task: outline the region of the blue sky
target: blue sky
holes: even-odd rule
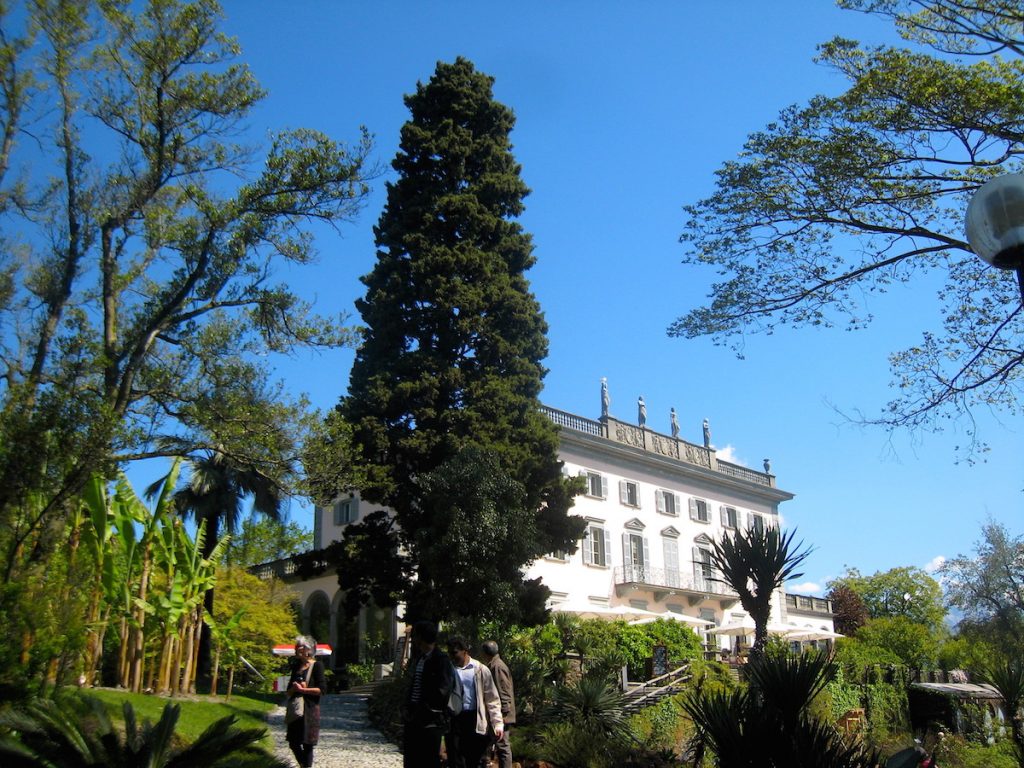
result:
[[[935,559],[969,552],[989,516],[1021,533],[1022,479],[1020,419],[978,413],[982,435],[993,447],[984,464],[955,463],[964,435],[953,425],[941,435],[897,435],[851,426],[838,411],[876,415],[890,397],[887,354],[917,340],[922,323],[937,315],[933,289],[923,284],[870,299],[878,322],[865,332],[786,330],[747,340],[744,361],[707,340],[668,339],[665,330],[672,320],[703,301],[714,274],[681,265],[682,207],[710,194],[718,166],[738,153],[747,134],[765,126],[784,106],[845,87],[839,75],[812,62],[816,45],[837,34],[874,43],[894,40],[885,21],[836,8],[823,0],[704,3],[668,2],[352,2],[337,0],[224,0],[227,32],[238,37],[246,60],[270,95],[249,121],[254,137],[282,127],[312,127],[351,141],[363,124],[376,136],[375,157],[388,172],[407,113],[401,97],[431,76],[437,61],[463,55],[495,78],[494,95],[517,113],[513,148],[531,192],[521,224],[533,235],[538,263],[529,276],[549,322],[550,353],[543,400],[551,406],[596,418],[601,377],[608,377],[614,415],[635,419],[637,396],[645,397],[649,426],[667,433],[669,407],[677,408],[684,438],[700,443],[702,419],[710,419],[713,443],[736,461],[758,469],[768,456],[781,487],[797,495],[782,507],[784,523],[816,548],[795,588],[815,592],[849,565],[868,573],[903,565],[929,566]],[[318,232],[319,265],[279,274],[326,313],[351,312],[375,257],[371,230],[384,203],[381,179],[362,218],[341,233]],[[353,352],[280,360],[279,372],[293,390],[307,392],[316,406],[328,409],[345,390]],[[309,525],[309,508],[294,504],[292,518]]]

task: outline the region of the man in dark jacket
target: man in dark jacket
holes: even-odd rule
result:
[[[501,737],[496,740],[495,746],[500,768],[512,768],[512,755],[509,740],[509,729],[516,723],[516,710],[513,681],[508,667],[500,657],[497,643],[491,639],[481,645],[482,657],[491,672],[501,705],[501,712],[504,723],[504,729]]]
[[[437,626],[428,621],[420,621],[413,625],[411,636],[413,650],[417,654],[409,661],[412,671],[406,704],[403,751],[403,764],[405,768],[439,768],[441,740],[448,728],[448,700],[454,684],[454,674],[449,658],[436,646]]]

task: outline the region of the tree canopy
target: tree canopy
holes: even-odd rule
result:
[[[450,63],[439,62],[432,78],[404,99],[412,115],[401,131],[400,149],[392,164],[399,177],[387,187],[387,203],[376,228],[377,263],[363,281],[368,290],[356,306],[366,324],[350,378],[349,393],[339,403],[338,445],[352,447],[364,497],[393,509],[395,528],[372,520],[349,527],[346,541],[378,534],[394,537],[380,547],[396,554],[362,576],[364,593],[408,583],[410,575],[439,591],[429,606],[410,602],[408,611],[441,619],[433,611],[457,609],[442,600],[461,575],[445,565],[443,531],[459,525],[500,547],[489,554],[479,551],[477,567],[490,570],[491,583],[528,591],[518,568],[545,553],[573,549],[583,526],[568,514],[574,484],[561,475],[556,428],[541,414],[538,402],[547,350],[546,323],[525,274],[534,262],[530,237],[516,220],[528,191],[511,150],[512,111],[492,98],[492,79],[461,57]],[[434,472],[454,460],[453,472],[474,485],[439,493],[444,481]],[[507,602],[489,606],[478,600],[475,607],[514,619],[515,607]],[[474,459],[493,469],[494,477],[484,477],[470,466],[469,448]],[[537,590],[530,601],[543,606],[544,592]],[[334,553],[358,554],[341,543]],[[342,581],[353,570],[340,565]]]
[[[1005,649],[1010,653],[1019,653],[1024,644],[1024,537],[1010,535],[1004,525],[990,521],[983,526],[981,539],[976,543],[973,555],[961,554],[945,562],[940,571],[945,583],[949,604],[962,612],[961,630],[972,630],[983,635],[988,641]]]
[[[215,0],[37,0],[16,8],[0,3],[0,515],[0,549],[6,582],[37,577],[69,535],[64,526],[78,507],[75,497],[96,470],[111,477],[116,466],[144,458],[218,453],[263,476],[282,493],[293,488],[307,408],[303,401],[287,397],[271,371],[268,354],[352,342],[342,317],[322,317],[275,272],[311,263],[317,256],[307,224],[337,225],[354,219],[367,194],[369,138],[364,131],[350,147],[314,130],[298,127],[247,143],[246,121],[265,94],[240,58],[238,44],[220,31],[221,11]],[[9,611],[14,589],[0,593],[0,616]]]
[[[988,266],[973,254],[964,236],[964,214],[971,195],[990,177],[1021,170],[1024,129],[1024,9],[1017,0],[841,0],[842,7],[888,16],[911,47],[865,46],[839,36],[819,47],[818,61],[848,79],[849,89],[837,96],[816,96],[805,104],[786,107],[774,122],[751,134],[738,158],[722,164],[713,196],[685,207],[688,220],[680,240],[687,246],[684,264],[713,266],[721,278],[713,287],[709,305],[689,311],[669,327],[670,336],[708,336],[741,352],[745,334],[770,333],[783,326],[863,327],[872,320],[865,298],[932,274],[938,276],[938,327],[923,325],[919,342],[890,356],[897,395],[873,422],[890,427],[939,429],[942,416],[965,415],[981,404],[1019,414],[1024,354],[1024,316],[1014,275]]]
[[[849,588],[861,598],[871,619],[903,617],[913,622],[934,629],[943,628],[946,612],[942,588],[936,580],[920,567],[897,567],[864,577],[857,568],[848,568],[843,576],[829,582],[828,587],[833,590],[843,587]]]

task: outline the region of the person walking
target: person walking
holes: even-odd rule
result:
[[[449,727],[448,700],[455,683],[455,674],[451,662],[437,646],[437,626],[429,621],[419,621],[413,625],[411,635],[412,646],[418,655],[409,663],[413,670],[405,707],[403,747],[403,768],[439,768],[441,764],[441,741]]]
[[[454,717],[446,741],[449,768],[478,768],[490,742],[488,727],[492,729],[495,737],[501,739],[504,732],[500,700],[489,667],[469,656],[467,643],[462,637],[454,636],[449,639],[447,644],[449,656],[462,683],[463,693],[462,712]]]
[[[288,700],[286,708],[286,738],[300,768],[310,768],[313,764],[313,750],[319,739],[320,721],[320,699],[326,688],[323,666],[315,657],[316,642],[310,636],[298,636],[295,640],[295,655],[287,690]]]
[[[500,736],[495,736],[494,746],[498,760],[499,768],[512,768],[512,755],[509,738],[509,731],[516,721],[516,709],[513,680],[509,668],[499,655],[499,646],[494,640],[488,640],[481,644],[482,658],[491,673],[499,698],[502,718],[504,726],[503,732]]]

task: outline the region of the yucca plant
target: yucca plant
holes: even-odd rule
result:
[[[289,764],[278,760],[255,746],[265,734],[265,729],[242,729],[235,727],[236,717],[228,716],[215,721],[192,744],[180,745],[173,738],[180,711],[180,705],[167,703],[157,723],[138,722],[130,702],[123,702],[124,733],[114,727],[102,702],[94,698],[66,696],[59,699],[36,699],[23,706],[7,710],[0,717],[0,763],[7,768],[85,768],[91,766],[112,766],[118,768],[202,768],[219,766],[237,768],[286,768]]]

